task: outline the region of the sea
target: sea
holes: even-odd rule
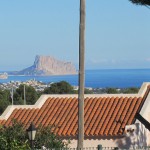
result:
[[[150,69],[101,69],[99,70],[86,70],[85,73],[85,87],[100,88],[105,88],[109,87],[118,88],[140,87],[141,87],[142,83],[145,82],[150,82]],[[16,81],[20,81],[35,80],[40,81],[46,83],[57,82],[62,81],[66,81],[70,83],[70,84],[74,86],[78,86],[78,75],[74,75],[52,76],[21,76],[11,75],[13,76],[8,76],[8,78],[6,79],[0,79],[0,83],[4,83]]]

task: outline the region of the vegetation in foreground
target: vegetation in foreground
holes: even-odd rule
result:
[[[0,129],[0,150],[25,150],[30,149],[30,141],[28,140],[28,136],[26,131],[21,123],[15,121],[15,120],[13,121],[12,122],[12,126],[7,127],[1,126]],[[35,135],[34,148],[36,149],[40,149],[44,146],[46,148],[65,148],[68,146],[69,142],[64,142],[59,138],[52,132],[53,127],[47,126],[49,127],[39,127],[37,130],[36,137]]]

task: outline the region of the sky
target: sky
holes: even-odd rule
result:
[[[0,71],[12,71],[21,70],[32,65],[36,55],[52,56],[57,59],[72,62],[78,70],[79,42],[79,0],[12,0],[1,0],[0,3]],[[86,0],[86,39],[85,62],[85,69],[123,69],[150,68],[150,11],[147,7],[134,5],[127,0]]]

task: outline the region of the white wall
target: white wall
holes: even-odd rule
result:
[[[121,139],[121,137],[117,139],[107,139],[103,140],[105,139],[88,140],[84,140],[84,147],[97,147],[99,144],[103,146],[104,147],[115,147],[128,149],[131,148],[141,147],[146,146],[150,146],[150,132],[146,129],[145,128],[138,120],[135,124],[135,128],[133,132],[126,132],[126,134]],[[77,148],[77,140],[71,140],[70,148]]]
[[[142,108],[141,112],[140,113],[143,118],[145,118],[150,124],[150,93],[149,93],[143,107]],[[146,142],[147,146],[150,146],[150,131],[148,131],[145,127],[145,126],[140,123],[139,122],[140,126],[139,124],[140,128],[140,132],[143,134],[141,134],[141,138],[145,138],[142,136],[146,136]]]
[[[102,145],[104,147],[116,147],[117,146],[115,142],[116,141],[112,139],[110,140],[100,140],[96,139],[98,140],[84,140],[84,147],[97,147],[98,145]],[[77,140],[71,140],[70,148],[77,148]]]

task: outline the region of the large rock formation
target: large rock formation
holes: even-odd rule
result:
[[[65,75],[76,74],[77,72],[75,68],[71,62],[67,62],[58,60],[50,56],[39,56],[37,55],[35,59],[34,64],[30,67],[18,72],[18,74],[23,75]]]

